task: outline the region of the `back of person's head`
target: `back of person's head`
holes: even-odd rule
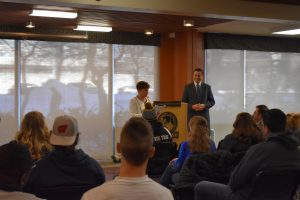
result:
[[[14,190],[19,189],[15,187],[20,187],[21,183],[21,179],[24,174],[32,167],[33,163],[30,153],[27,148],[26,146],[16,142],[11,142],[0,146],[0,189],[7,190]]]
[[[31,111],[33,112],[28,112],[24,117],[21,123],[21,127],[15,138],[17,142],[24,144],[28,147],[29,150],[33,159],[36,160],[40,160],[43,155],[42,151],[51,151],[52,147],[49,143],[49,136],[48,127],[46,126],[45,119],[42,113],[37,111]]]
[[[78,142],[79,134],[78,128],[78,124],[77,120],[73,117],[69,115],[61,115],[63,116],[59,116],[54,120],[53,127],[50,138],[50,143],[58,148],[59,147],[69,147],[73,149],[74,149]]]
[[[134,166],[139,166],[145,163],[145,161],[149,159],[151,151],[153,148],[153,132],[151,126],[145,119],[138,117],[132,117],[132,118],[128,120],[121,130],[120,143],[121,148],[120,151],[122,155],[128,163]]]
[[[150,86],[147,82],[143,81],[139,81],[138,83],[137,81],[136,88],[138,90],[145,89],[149,89],[150,87]]]
[[[251,137],[256,138],[259,142],[262,138],[262,134],[257,126],[255,122],[250,114],[246,112],[242,112],[237,115],[234,123],[233,124],[234,129],[232,133],[233,133],[233,136],[240,138],[246,138]]]
[[[261,115],[262,115],[267,111],[269,110],[267,106],[262,104],[263,105],[257,105],[256,107]]]
[[[300,113],[288,113],[287,116],[287,127],[286,127],[288,131],[296,133],[300,133]]]
[[[210,150],[209,132],[207,120],[204,117],[200,116],[193,116],[189,121],[190,132],[189,135],[188,139],[189,143],[189,147],[191,152],[209,152]]]
[[[275,133],[280,132],[284,132],[286,127],[286,114],[282,111],[279,109],[269,109],[263,116],[263,121],[264,125],[268,128],[270,132],[274,132]]]
[[[156,111],[153,106],[150,102],[146,102],[145,104],[145,108],[142,113],[143,118],[149,121],[151,121],[157,119],[157,115]]]

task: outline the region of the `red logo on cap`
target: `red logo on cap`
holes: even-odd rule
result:
[[[68,126],[66,125],[62,125],[58,127],[58,133],[60,133],[58,134],[65,133]]]

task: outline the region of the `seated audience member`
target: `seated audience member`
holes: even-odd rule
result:
[[[242,112],[237,115],[234,123],[233,124],[234,129],[233,130],[231,134],[224,136],[226,137],[222,140],[221,140],[218,146],[218,150],[226,150],[231,152],[232,154],[237,155],[240,153],[245,153],[248,149],[249,147],[262,141],[262,133],[258,128],[255,123],[250,114],[245,112]],[[237,161],[238,164],[239,160],[243,157],[239,157]]]
[[[264,126],[263,122],[263,118],[262,117],[265,112],[268,111],[268,107],[265,105],[257,105],[255,110],[252,116],[253,118],[253,119],[260,130],[262,132],[263,132]]]
[[[136,84],[137,94],[137,95],[130,100],[129,105],[129,111],[131,115],[131,116],[138,117],[142,117],[142,113],[145,107],[145,103],[148,102],[150,102],[148,95],[148,91],[150,87],[149,83],[148,83],[144,81],[140,81]]]
[[[134,117],[129,119],[122,129],[120,139],[120,143],[117,144],[117,149],[120,154],[121,152],[121,159],[120,174],[113,181],[109,181],[98,187],[92,189],[88,191],[83,195],[82,200],[99,200],[103,199],[128,200],[151,200],[158,199],[162,200],[173,199],[171,192],[151,179],[146,174],[146,167],[149,158],[154,155],[155,148],[152,146],[153,140],[153,132],[151,126],[145,119],[138,117]]]
[[[7,144],[0,146],[0,200],[37,200],[40,199],[31,194],[22,192],[22,187],[26,179],[26,175],[30,170],[33,164],[33,161],[29,152],[26,146],[13,141]]]
[[[179,173],[184,162],[190,155],[195,153],[212,152],[217,150],[213,141],[209,139],[208,127],[207,122],[205,118],[201,116],[195,116],[190,119],[189,123],[190,131],[188,136],[188,140],[184,142],[180,145],[179,154],[178,158],[171,161],[170,163],[162,175],[160,179],[160,183],[165,187],[169,187],[169,185],[173,183],[172,178],[172,177],[175,173]]]
[[[221,184],[205,181],[198,183],[195,188],[195,200],[206,199],[216,200],[221,199],[238,199],[242,200],[248,198],[251,192],[251,183],[256,174],[263,169],[269,169],[283,167],[300,167],[300,150],[298,147],[298,141],[293,135],[285,133],[286,123],[286,117],[285,113],[278,109],[269,109],[263,116],[264,129],[267,136],[266,142],[255,145],[249,149],[241,161],[236,167],[232,173],[228,185]]]
[[[56,118],[53,125],[53,129],[50,136],[50,143],[55,147],[54,151],[50,153],[44,158],[40,160],[32,170],[31,174],[27,183],[24,188],[25,191],[36,194],[46,189],[55,188],[81,186],[90,186],[90,188],[100,185],[105,182],[104,172],[98,162],[86,154],[80,149],[76,149],[76,145],[78,144],[79,138],[78,124],[76,119],[68,115],[64,115]]]
[[[287,130],[288,132],[294,134],[298,139],[300,144],[300,113],[288,113],[287,116]]]
[[[150,123],[153,130],[153,136],[154,134],[153,142],[162,142],[167,141],[165,142],[172,141],[172,136],[169,130],[163,126],[163,125],[157,118],[157,114],[155,110],[150,102],[146,102],[145,104],[145,108],[142,113],[143,118],[147,120]]]
[[[21,127],[19,132],[16,135],[15,140],[19,143],[26,145],[30,152],[32,157],[35,161],[39,160],[48,153],[53,150],[53,148],[49,143],[49,139],[50,135],[48,131],[43,114],[37,111],[31,111],[33,112],[28,112],[24,117],[21,123]]]
[[[178,176],[177,174],[173,175],[178,177],[172,177],[172,180],[175,181],[175,185],[174,190],[175,196],[183,197],[187,199],[194,199],[194,188],[197,183],[203,180],[227,184],[231,173],[234,168],[235,158],[229,151],[215,151],[217,152],[198,153],[191,155],[186,161],[183,165]]]
[[[300,142],[300,113],[288,113],[287,116],[287,132],[291,134],[294,134],[298,139],[298,146]],[[300,183],[297,189],[296,193],[293,199],[295,200],[299,200],[300,198]]]

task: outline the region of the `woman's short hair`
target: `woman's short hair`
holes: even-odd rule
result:
[[[137,81],[136,88],[138,90],[145,89],[149,89],[150,87],[150,86],[147,82],[143,81],[139,81],[138,83]]]

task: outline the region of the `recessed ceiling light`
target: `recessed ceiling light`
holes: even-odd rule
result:
[[[300,29],[293,29],[291,30],[280,31],[274,32],[271,34],[275,34],[290,35],[296,35],[300,34]]]
[[[146,29],[145,32],[146,35],[152,35],[154,33],[152,29]]]
[[[189,27],[195,26],[194,25],[194,21],[192,20],[184,20],[183,23],[184,26]]]
[[[74,30],[83,31],[89,31],[104,32],[110,32],[112,31],[112,27],[108,27],[94,26],[89,26],[79,25],[75,27]]]
[[[31,21],[30,21],[26,23],[26,27],[29,28],[35,28],[35,24]]]
[[[28,15],[33,16],[45,17],[62,18],[66,18],[73,19],[77,17],[77,12],[71,12],[59,11],[45,10],[33,9],[31,13]]]

